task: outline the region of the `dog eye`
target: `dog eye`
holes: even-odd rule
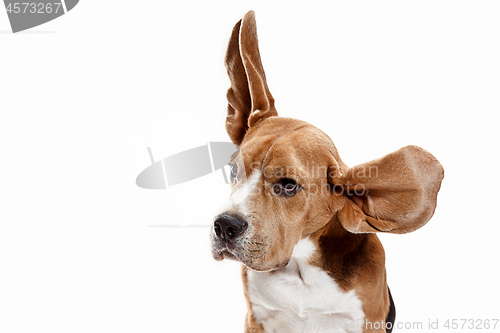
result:
[[[286,178],[283,178],[273,185],[273,190],[276,195],[288,196],[292,196],[296,194],[300,189],[301,187],[294,180]]]
[[[230,177],[233,182],[237,179],[238,168],[237,164],[230,164]]]

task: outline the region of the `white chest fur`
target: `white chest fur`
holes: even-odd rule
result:
[[[317,249],[313,242],[307,238],[298,242],[294,248],[291,260],[286,267],[272,273],[268,272],[259,272],[248,270],[248,291],[254,316],[258,323],[262,323],[266,333],[277,332],[362,332],[360,323],[364,317],[361,302],[353,290],[346,293],[342,291],[334,280],[324,271],[317,267],[311,266],[308,261]]]

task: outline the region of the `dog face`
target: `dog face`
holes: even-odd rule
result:
[[[241,144],[239,154],[230,162],[232,194],[221,210],[214,223],[214,256],[218,259],[225,257],[236,258],[252,269],[262,271],[282,267],[288,263],[294,246],[302,237],[309,235],[325,226],[344,200],[343,196],[332,195],[327,176],[330,165],[335,148],[327,136],[316,128],[302,121],[278,117],[273,117],[259,123],[249,131]],[[329,144],[330,149],[325,151],[325,144]]]
[[[334,144],[326,134],[308,123],[294,119],[279,117],[274,106],[274,100],[268,88],[258,49],[254,12],[250,12],[234,27],[228,47],[225,63],[232,84],[227,94],[229,104],[226,128],[231,139],[240,148],[230,161],[231,177],[231,196],[215,217],[212,232],[212,255],[217,260],[228,258],[238,260],[250,268],[259,271],[273,270],[287,265],[295,245],[302,238],[323,232],[329,223],[340,223],[345,230],[355,233],[380,232],[406,233],[421,228],[431,217],[435,208],[437,195],[443,175],[442,167],[434,157],[423,149],[413,146],[408,146],[377,160],[349,169],[340,158]]]

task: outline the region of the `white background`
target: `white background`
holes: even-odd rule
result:
[[[256,10],[261,52],[270,87],[280,115],[304,119],[331,135],[344,161],[351,166],[374,159],[409,144],[419,145],[437,156],[446,171],[434,218],[422,229],[409,235],[380,235],[387,254],[388,279],[396,304],[399,323],[438,321],[442,332],[445,319],[499,319],[499,240],[498,113],[500,106],[500,4],[496,1],[378,1],[299,2],[83,1],[65,16],[21,34],[11,34],[6,12],[0,9],[0,224],[0,333],[29,332],[242,332],[245,308],[237,262],[213,262],[209,248],[209,225],[217,208],[230,193],[220,172],[165,190],[145,190],[134,185],[137,174],[150,164],[146,147],[150,146],[156,159],[213,141],[228,141],[224,128],[228,82],[222,60],[232,26],[250,9]],[[194,224],[205,224],[204,228],[188,227]]]

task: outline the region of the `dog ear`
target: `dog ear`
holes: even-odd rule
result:
[[[349,169],[345,174],[330,180],[335,186],[337,196],[342,189],[341,195],[346,196],[345,205],[338,212],[338,217],[344,228],[353,233],[389,232],[399,234],[411,232],[418,229],[427,223],[435,211],[437,196],[444,174],[444,170],[436,158],[422,148],[415,146],[407,146],[384,157]]]
[[[237,145],[241,143],[248,128],[256,124],[260,120],[272,116],[277,116],[277,112],[274,106],[274,100],[268,88],[264,71],[261,61],[258,45],[255,16],[254,11],[250,11],[234,26],[229,42],[225,58],[225,65],[230,79],[231,85],[227,93],[228,107],[228,114],[226,120],[226,129],[232,141]]]

